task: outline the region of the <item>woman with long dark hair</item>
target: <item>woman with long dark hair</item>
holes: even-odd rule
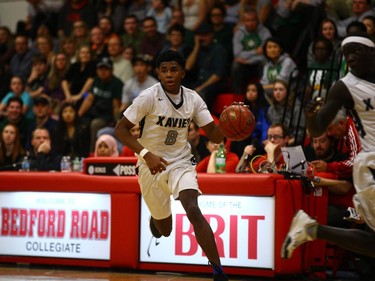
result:
[[[21,144],[19,132],[18,127],[12,124],[7,124],[4,128],[1,133],[0,140],[0,170],[17,170],[17,165],[25,154],[25,150]]]
[[[56,152],[64,156],[70,156],[71,158],[78,157],[85,157],[89,156],[90,138],[88,127],[81,122],[78,116],[77,111],[73,103],[64,103],[61,108],[59,115],[59,120],[56,128],[55,141]]]

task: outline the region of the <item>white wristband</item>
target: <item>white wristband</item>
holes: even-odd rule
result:
[[[144,148],[140,151],[139,155],[143,158],[144,158],[144,156],[150,151],[148,149]]]

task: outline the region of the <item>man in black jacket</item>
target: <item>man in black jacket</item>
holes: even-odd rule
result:
[[[56,154],[53,150],[51,146],[51,141],[49,133],[46,128],[37,128],[32,132],[31,143],[32,147],[30,150],[30,170],[35,171],[60,171],[60,166],[61,156]]]

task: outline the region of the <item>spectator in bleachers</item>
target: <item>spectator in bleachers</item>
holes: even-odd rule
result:
[[[68,61],[70,65],[76,62],[77,62],[78,50],[79,49],[76,44],[74,38],[70,37],[64,37],[66,38],[61,38],[60,43],[60,51],[64,53],[67,57]]]
[[[151,58],[146,55],[137,55],[132,61],[133,68],[134,72],[134,77],[126,81],[124,86],[122,90],[122,94],[120,112],[122,112],[129,106],[130,106],[133,101],[140,93],[142,91],[150,87],[158,82],[154,77],[150,75],[152,68],[152,62]]]
[[[270,124],[277,123],[282,123],[288,128],[290,133],[289,144],[298,144],[303,142],[305,131],[305,116],[302,110],[300,101],[295,96],[294,92],[288,92],[288,82],[281,80],[276,80],[274,84],[273,94],[270,97],[266,96],[267,100],[269,101],[270,105],[267,112],[267,118]]]
[[[193,48],[194,44],[194,33],[192,30],[185,28],[184,23],[184,15],[182,11],[178,8],[174,8],[172,12],[172,15],[171,20],[169,24],[169,29],[172,25],[177,24],[179,24],[183,26],[184,28],[184,40],[187,47],[192,48]]]
[[[187,58],[191,51],[191,50],[185,43],[184,36],[185,38],[185,30],[183,26],[183,25],[176,23],[169,27],[167,35],[167,40],[162,49],[161,52],[162,53],[170,49],[181,53],[185,59]]]
[[[67,0],[61,8],[58,13],[58,33],[59,37],[69,36],[71,34],[74,22],[78,20],[84,21],[87,25],[88,29],[90,29],[96,24],[97,20],[96,16],[95,7],[91,4],[89,0]]]
[[[35,41],[37,54],[38,54],[46,58],[47,68],[48,69],[49,69],[53,62],[55,56],[53,42],[52,38],[48,35],[38,35]]]
[[[30,171],[60,171],[61,154],[60,156],[54,151],[49,132],[46,128],[37,128],[32,132],[31,141],[31,148],[29,152],[30,162]]]
[[[172,11],[168,4],[170,0],[152,0],[151,3],[151,7],[148,9],[147,16],[150,16],[156,19],[158,32],[165,34],[167,33],[168,25],[171,19],[172,15]]]
[[[59,11],[64,4],[65,0],[56,0],[52,1],[48,0],[27,0],[28,4],[27,9],[27,25],[30,26],[30,37],[34,40],[37,35],[37,31],[40,25],[44,25],[48,27],[49,32],[53,37],[57,37],[58,21],[58,15]]]
[[[37,35],[33,42],[32,41],[32,45],[31,49],[32,49],[34,53],[38,51],[36,38],[39,36],[44,36],[48,38],[52,41],[52,49],[55,53],[56,52],[59,50],[59,46],[60,42],[58,38],[52,36],[47,26],[43,24],[42,24],[38,27],[37,31]]]
[[[57,122],[54,141],[56,150],[58,154],[66,156],[70,156],[72,159],[76,157],[89,157],[90,139],[90,134],[88,126],[82,123],[78,115],[77,109],[73,103],[66,102],[62,106],[59,113],[59,117]]]
[[[116,139],[110,135],[106,134],[102,134],[104,135],[99,136],[97,140],[96,139],[94,154],[95,157],[115,157],[119,156]]]
[[[235,153],[240,157],[243,156],[244,149],[247,145],[252,144],[256,150],[258,155],[264,153],[262,142],[267,139],[267,132],[269,125],[267,118],[268,105],[265,99],[264,89],[260,83],[256,82],[250,82],[247,86],[247,88],[244,99],[244,103],[251,111],[254,115],[256,121],[256,125],[254,130],[251,135],[247,138],[241,141],[235,141],[231,142],[230,150]]]
[[[124,46],[122,54],[123,58],[127,60],[132,61],[135,56],[136,52],[134,48],[131,46]]]
[[[343,161],[337,161],[329,163],[321,167],[316,167],[318,170],[338,174],[343,177],[348,177],[353,176],[351,172],[353,167],[353,163],[355,158],[362,149],[359,134],[353,121],[343,110],[339,110],[335,117],[329,125],[326,130],[328,136],[333,137],[337,142],[335,145],[335,147],[340,153],[347,154],[348,158]]]
[[[130,61],[126,59],[122,56],[123,48],[122,41],[120,37],[116,35],[114,35],[109,39],[108,44],[108,51],[109,55],[112,60],[113,64],[113,74],[117,77],[124,83],[132,77],[133,77],[134,73],[131,61]]]
[[[226,15],[224,21],[228,24],[234,29],[236,26],[239,20],[240,3],[239,0],[225,0],[224,2],[223,0],[226,10]]]
[[[245,163],[244,167],[240,162],[236,169],[238,172],[257,173],[275,173],[286,165],[282,154],[281,147],[286,147],[289,143],[290,138],[289,135],[288,127],[281,123],[272,123],[269,127],[267,131],[267,140],[263,142],[265,154],[261,156],[257,155],[253,156],[253,154],[256,150],[250,145],[244,149],[245,156],[241,158]]]
[[[288,54],[284,52],[281,40],[275,37],[271,37],[266,40],[263,46],[263,53],[266,61],[263,67],[262,77],[260,81],[265,91],[272,93],[274,81],[279,80],[290,81],[292,74],[296,74],[294,71],[297,67],[295,63],[292,58]]]
[[[94,151],[96,137],[98,130],[107,126],[114,126],[116,120],[119,118],[120,114],[119,114],[123,84],[121,80],[113,75],[113,66],[112,61],[108,58],[104,57],[96,64],[96,71],[97,75],[94,80],[91,90],[80,107],[78,113],[79,117],[86,119],[90,125],[90,152]]]
[[[99,60],[103,57],[108,57],[108,53],[107,44],[106,45],[104,34],[102,29],[97,26],[94,26],[90,31],[90,39],[89,39],[91,51],[93,55],[93,59],[95,60]]]
[[[22,99],[23,105],[22,110],[22,114],[24,114],[29,118],[33,118],[34,115],[32,110],[33,102],[33,101],[31,97],[28,92],[25,91],[25,87],[24,82],[20,76],[14,76],[11,78],[10,85],[10,92],[7,93],[5,97],[1,100],[0,107],[0,116],[6,116],[7,114],[6,110],[7,108],[8,101],[13,97],[19,97]]]
[[[221,4],[215,4],[212,8],[209,13],[209,21],[213,27],[214,31],[214,41],[222,45],[227,51],[228,59],[228,64],[229,62],[228,69],[230,66],[230,64],[233,58],[233,47],[232,43],[233,35],[233,29],[229,24],[224,21],[226,13],[225,7]]]
[[[130,4],[130,1],[125,1],[129,3],[126,5],[117,0],[98,0],[96,5],[96,9],[97,13],[99,19],[103,16],[105,16],[110,17],[113,24],[113,29],[118,35],[121,30],[124,19],[127,12],[127,9]]]
[[[337,26],[336,25],[334,21],[330,19],[323,19],[320,25],[318,38],[323,37],[331,41],[331,42],[333,46],[333,58],[338,65],[339,62],[342,54],[341,49],[341,41],[338,36]],[[307,65],[311,65],[312,62],[314,57],[313,52],[313,47],[314,41],[312,41],[308,49],[307,60]]]
[[[350,17],[352,12],[351,9],[352,1],[332,0],[325,0],[325,12],[328,18],[332,19],[336,21],[345,19]]]
[[[55,119],[51,118],[51,112],[52,110],[50,98],[49,98],[43,94],[33,100],[33,107],[32,109],[34,113],[34,117],[32,123],[31,123],[29,128],[30,132],[39,127],[42,127],[48,130],[50,136],[53,141],[54,141],[55,128],[56,128],[57,122]],[[27,150],[29,146],[30,145],[26,145]]]
[[[44,89],[44,93],[50,97],[51,101],[52,110],[52,114],[57,117],[62,103],[65,99],[65,95],[62,87],[62,83],[69,68],[70,64],[67,57],[65,53],[59,51],[55,56],[53,63],[50,68]]]
[[[343,220],[343,215],[348,207],[354,207],[352,199],[355,191],[352,181],[353,181],[352,176],[338,174],[338,180],[334,182],[334,184],[327,186],[329,194],[328,195],[327,221],[327,225],[337,227],[343,227],[347,228],[351,226],[351,222]],[[325,131],[321,136],[312,138],[311,151],[310,153],[305,153],[307,161],[311,162],[315,172],[325,172],[326,170],[321,168],[332,162],[344,161],[348,158],[348,154],[343,154],[337,151],[334,146],[334,139],[328,136]]]
[[[363,19],[367,16],[372,15],[370,16],[375,16],[375,12],[372,7],[371,4],[371,0],[353,0],[352,5],[352,13],[353,15],[346,19],[338,21],[337,24],[338,29],[338,33],[340,37],[344,37],[347,33],[347,27],[351,22],[356,21],[362,22]]]
[[[313,43],[312,52],[313,50],[313,56],[311,64],[308,65],[310,69],[308,74],[309,82],[311,86],[313,91],[327,91],[331,86],[338,78],[338,63],[335,59],[333,55],[333,46],[330,40],[329,40],[324,37],[318,37]]]
[[[144,36],[141,42],[140,47],[140,54],[147,55],[151,56],[153,60],[155,59],[162,49],[165,43],[166,38],[165,34],[163,34],[157,31],[157,24],[156,20],[152,17],[146,17],[143,21],[142,27],[143,25]]]
[[[244,23],[235,33],[233,39],[233,48],[234,60],[232,64],[231,76],[233,82],[232,91],[239,94],[245,92],[247,83],[252,80],[252,81],[260,79],[263,56],[263,50],[262,48],[267,38],[271,37],[270,31],[259,22],[256,10],[251,9],[244,12]]]
[[[278,3],[275,8],[275,14],[267,26],[271,29],[273,34],[282,40],[284,51],[290,54],[298,64],[305,66],[306,52],[309,44],[312,39],[310,37],[315,35],[320,22],[324,15],[324,5],[322,0],[278,0]]]
[[[366,30],[367,34],[371,37],[374,42],[375,40],[375,16],[366,16],[362,21],[363,25],[364,23],[366,27]]]
[[[357,21],[351,21],[347,26],[346,30],[347,34],[355,33],[360,32],[362,32],[367,33],[367,29],[365,24],[363,22]]]
[[[1,76],[0,83],[0,102],[10,90],[10,83],[12,75],[10,73],[9,68],[4,65],[6,64],[0,63],[0,78]],[[0,115],[0,119],[1,121],[1,117]]]
[[[193,88],[205,101],[209,109],[212,109],[214,101],[218,93],[225,91],[227,72],[227,64],[228,66],[226,51],[224,47],[214,41],[213,27],[207,23],[203,23],[195,32],[195,44],[193,49],[186,61],[186,70],[191,74],[196,73],[197,77],[191,79],[192,83],[188,87]]]
[[[28,47],[28,40],[27,36],[20,34],[21,35],[16,35],[15,40],[15,53],[12,58],[10,64],[10,70],[12,75],[16,75],[22,77],[24,81],[28,81],[27,80],[31,72],[32,64],[32,63],[31,59],[33,55],[31,51]]]
[[[0,63],[2,63],[8,65],[10,64],[11,59],[14,54],[14,42],[12,34],[8,27],[4,26],[0,26]]]
[[[239,15],[239,20],[237,26],[240,26],[244,21],[243,16],[246,10],[250,9],[254,9],[256,10],[258,15],[259,21],[261,24],[266,25],[266,23],[273,9],[273,5],[272,0],[240,0]]]
[[[208,14],[208,6],[206,1],[196,0],[182,0],[180,4],[180,9],[184,15],[184,27],[192,31],[194,31],[202,25],[206,20],[206,18]]]
[[[46,82],[48,71],[47,58],[42,55],[34,55],[32,58],[32,69],[31,73],[27,79],[26,87],[26,91],[29,93],[32,98],[35,98],[41,95],[44,91],[44,86]]]
[[[212,141],[208,139],[206,143],[207,150],[208,150],[210,154],[204,158],[198,163],[196,167],[196,171],[199,173],[215,173],[216,171],[215,165],[215,161],[218,150],[220,144],[215,143]],[[224,148],[226,151],[226,173],[235,173],[235,170],[239,160],[238,156],[234,153],[230,151],[226,150],[226,148]],[[226,139],[224,139],[222,143],[225,145]]]
[[[188,140],[191,146],[192,152],[194,156],[197,163],[199,163],[201,160],[210,155],[210,153],[207,148],[207,145],[206,145],[208,141],[207,137],[201,134],[200,133],[200,129],[198,125],[194,122],[193,121],[189,123],[188,136]]]
[[[84,45],[88,45],[89,43],[89,30],[86,24],[83,20],[78,20],[73,23],[73,29],[71,35],[70,33],[70,37],[74,40],[75,47],[76,49],[79,48]]]
[[[131,14],[126,16],[124,20],[123,29],[124,29],[124,33],[121,38],[123,42],[123,45],[126,46],[133,47],[136,55],[140,52],[140,46],[141,42],[143,39],[144,35],[143,31],[139,28],[139,23],[138,18],[134,15]]]
[[[21,144],[24,146],[26,145],[28,138],[28,133],[29,133],[28,129],[32,121],[32,119],[28,118],[22,113],[23,103],[21,98],[16,96],[9,98],[6,109],[7,114],[5,118],[0,122],[0,131],[2,131],[4,127],[8,124],[12,124],[16,125],[19,130]]]
[[[101,16],[98,21],[98,25],[101,30],[103,31],[104,41],[106,45],[107,45],[111,37],[116,35],[113,24],[112,19],[108,16]]]
[[[96,65],[92,57],[91,51],[89,46],[84,45],[79,49],[78,56],[78,61],[70,66],[62,83],[62,88],[64,92],[65,99],[72,102],[77,103],[77,108],[79,107],[82,101],[84,96],[88,93],[91,88],[92,84],[94,80]]]
[[[149,7],[149,4],[147,0],[133,0],[130,5],[128,9],[128,15],[135,15],[140,22],[141,20],[141,22],[146,18]]]
[[[0,171],[5,170],[18,170],[20,162],[25,154],[24,148],[20,141],[19,131],[17,127],[12,124],[8,124],[2,129],[0,137]]]

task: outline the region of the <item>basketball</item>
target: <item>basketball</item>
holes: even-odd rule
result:
[[[238,141],[243,140],[250,136],[253,131],[254,131],[256,123],[255,117],[248,107],[243,105],[237,104],[235,105],[231,105],[225,108],[222,112],[220,116],[219,123],[221,130],[225,137],[229,139]]]

